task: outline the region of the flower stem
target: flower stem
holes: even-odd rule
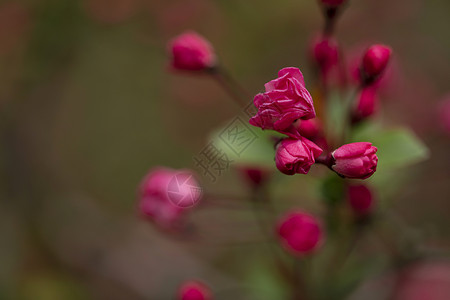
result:
[[[343,102],[344,108],[344,114],[343,118],[345,123],[343,127],[343,130],[341,140],[342,138],[341,144],[344,144],[348,142],[350,137],[352,127],[352,116],[353,106],[356,98],[358,94],[362,89],[362,86],[357,86],[359,87],[351,91],[347,99]]]
[[[315,161],[317,163],[322,164],[326,166],[331,169],[332,165],[334,164],[334,160],[330,152],[326,155],[322,155],[318,157]]]
[[[280,252],[277,246],[272,243],[273,239],[271,237],[272,228],[274,223],[273,219],[268,220],[266,217],[261,214],[262,210],[267,210],[272,216],[276,213],[271,201],[264,186],[259,186],[252,191],[252,196],[251,201],[253,205],[254,209],[255,218],[260,228],[261,233],[266,236],[268,249],[280,274],[292,287],[294,300],[301,299],[307,299],[304,297],[305,287],[303,283],[303,279],[301,275],[298,271],[297,264],[295,264],[291,269],[288,263]]]
[[[249,103],[249,99],[253,99],[252,98],[247,90],[242,87],[239,82],[232,77],[223,67],[215,67],[209,71],[209,73],[235,102],[240,106],[243,107],[247,106]]]

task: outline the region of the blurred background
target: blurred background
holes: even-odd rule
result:
[[[232,208],[215,206],[196,210],[191,217],[209,241],[204,243],[191,243],[171,238],[136,216],[136,189],[141,179],[151,167],[162,165],[174,168],[194,168],[193,158],[206,145],[212,129],[226,125],[238,110],[218,84],[206,76],[193,76],[169,72],[166,42],[187,29],[194,29],[211,41],[222,63],[253,95],[284,66],[297,66],[304,71],[307,87],[314,86],[314,74],[308,70],[308,43],[323,25],[323,18],[315,0],[214,0],[12,0],[0,2],[0,299],[172,299],[179,282],[189,278],[205,278],[215,289],[219,299],[277,299],[273,280],[264,275],[253,222],[240,212],[241,202],[234,200]],[[395,53],[393,68],[396,77],[382,90],[382,121],[391,126],[405,124],[429,147],[429,159],[401,170],[401,177],[408,177],[407,183],[391,194],[390,208],[398,212],[424,246],[449,253],[450,245],[449,224],[450,194],[450,135],[440,123],[440,102],[449,97],[450,59],[449,18],[450,2],[446,0],[351,1],[338,23],[337,36],[344,49],[350,52],[369,43],[379,42],[391,45]],[[244,197],[249,190],[233,167],[215,183],[201,177],[205,191]],[[296,178],[279,188],[290,200],[295,196]],[[449,285],[449,263],[438,263],[443,269],[439,278]],[[303,200],[306,207],[315,207],[314,193]],[[367,299],[362,290],[354,292],[354,299]],[[366,276],[369,288],[378,274]],[[373,299],[386,299],[371,292]]]

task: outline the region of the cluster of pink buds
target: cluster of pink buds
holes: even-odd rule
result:
[[[320,130],[316,123],[307,123],[302,126],[302,120],[308,120],[316,117],[312,98],[305,86],[303,75],[299,69],[290,67],[280,70],[278,78],[265,84],[266,93],[257,94],[254,99],[254,104],[258,111],[256,115],[249,120],[250,124],[264,129],[272,129],[289,136],[278,143],[275,158],[277,168],[283,173],[288,175],[301,174],[307,174],[312,166],[323,152],[321,148],[302,134],[312,138],[317,137]],[[370,143],[361,143],[345,144],[334,151],[325,159],[318,161],[327,165],[327,166],[343,177],[365,179],[371,176],[376,170],[378,159],[376,155],[377,149]],[[293,126],[296,120],[300,120],[300,126]]]
[[[377,44],[368,48],[364,54],[361,65],[359,69],[359,78],[361,90],[352,114],[352,121],[356,123],[369,117],[376,113],[378,104],[377,95],[378,83],[385,71],[392,55],[392,50],[388,46]]]
[[[263,130],[272,130],[282,134],[282,139],[277,134],[274,154],[275,166],[282,173],[287,175],[308,174],[315,163],[321,164],[340,176],[329,176],[339,184],[341,189],[331,190],[332,197],[346,198],[356,225],[365,224],[374,211],[374,196],[368,186],[341,179],[367,179],[376,172],[378,163],[377,148],[369,142],[350,142],[353,126],[374,114],[377,109],[377,85],[388,65],[392,52],[389,47],[377,44],[368,48],[360,59],[354,84],[357,89],[357,100],[348,103],[341,100],[343,111],[343,131],[338,133],[327,132],[333,125],[322,108],[330,102],[322,101],[316,114],[313,98],[306,86],[304,77],[300,69],[293,67],[282,68],[275,79],[271,80],[264,85],[264,91],[255,95],[253,101],[256,112],[249,120],[250,124]],[[193,206],[200,198],[200,187],[190,171],[180,171],[164,168],[155,168],[144,178],[139,191],[140,203],[140,212],[160,228],[171,229],[177,226],[189,207]],[[207,40],[195,32],[189,31],[171,40],[168,48],[171,58],[172,69],[208,74],[214,77],[241,106],[247,106],[251,96],[218,65],[218,61],[213,48]],[[330,204],[327,208],[329,213],[324,219],[325,227],[320,218],[299,209],[291,210],[283,214],[274,227],[281,246],[298,259],[314,253],[324,244],[325,236],[330,234],[323,229],[331,228],[334,206]],[[345,55],[333,34],[337,16],[345,8],[346,0],[319,0],[325,19],[324,31],[314,39],[310,48],[310,56],[320,76],[319,90],[320,99],[328,97],[328,86],[336,71],[338,76],[345,72]],[[269,196],[266,189],[270,176],[269,171],[258,165],[243,165],[238,170],[251,188],[252,196],[248,198],[256,205],[260,203],[269,207]],[[213,298],[209,287],[200,281],[191,280],[182,284],[178,291],[177,300],[209,300]],[[348,87],[344,83],[341,87]]]

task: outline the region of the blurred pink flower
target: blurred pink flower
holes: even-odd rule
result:
[[[270,171],[267,170],[261,167],[251,166],[241,166],[239,169],[243,176],[249,184],[253,186],[253,187],[257,187],[261,185],[268,180],[268,178],[270,175]]]
[[[304,137],[308,139],[318,146],[323,150],[328,149],[328,143],[325,137],[322,124],[318,118],[306,120],[298,120],[294,123],[294,127],[297,129],[299,134]]]
[[[312,41],[311,50],[311,56],[314,62],[319,66],[322,78],[326,80],[331,69],[337,65],[339,57],[338,43],[334,38],[330,37],[317,37]]]
[[[313,216],[301,211],[293,211],[284,215],[279,221],[277,227],[277,232],[283,246],[287,250],[292,253],[297,255],[308,254],[312,252],[318,248],[322,239],[322,231],[318,220]]]
[[[203,70],[214,67],[216,61],[216,57],[212,46],[205,38],[193,31],[188,31],[171,40],[169,44],[169,51],[172,56],[172,68],[180,70],[191,70],[189,71]]]
[[[311,95],[305,87],[304,78],[299,68],[289,67],[279,71],[278,78],[265,84],[266,93],[256,94],[254,100],[254,104],[258,110],[257,114],[249,120],[251,125],[259,127],[263,129],[273,129],[278,131],[282,131],[290,127],[295,120],[300,119],[309,119],[315,117],[315,112]]]
[[[411,83],[405,81],[405,77],[403,73],[397,56],[392,56],[382,76],[372,83],[371,86],[377,88],[380,95],[387,96],[393,96],[395,99],[404,96],[405,85],[409,85]],[[362,42],[352,47],[346,51],[345,66],[347,69],[348,74],[341,74],[340,83],[346,83],[347,79],[351,85],[360,85],[361,77],[361,65],[362,59],[367,49],[370,47],[371,43],[367,42]],[[349,75],[348,79],[345,75]]]
[[[195,204],[200,198],[200,188],[190,171],[182,170],[180,171],[162,167],[155,167],[144,178],[139,188],[139,209],[141,214],[153,222],[158,226],[165,229],[170,229],[178,222],[186,208]]]
[[[439,119],[441,126],[445,133],[449,135],[450,137],[450,95],[442,101],[439,106]]]
[[[358,121],[366,118],[372,115],[376,112],[378,104],[377,97],[377,89],[371,85],[367,87],[363,88],[358,98],[356,106],[353,113],[353,120]]]
[[[369,188],[365,185],[349,185],[347,192],[349,204],[351,208],[356,215],[364,215],[368,214],[372,211],[373,203],[373,196]]]
[[[177,300],[212,300],[213,298],[210,290],[208,286],[205,284],[199,281],[190,280],[183,283],[179,288],[178,293]]]
[[[313,141],[318,137],[323,135],[322,130],[322,126],[320,122],[316,117],[315,119],[303,120],[301,120],[297,121],[296,126],[301,136]]]
[[[316,158],[319,157],[323,150],[309,140],[301,136],[299,139],[287,138],[282,140],[277,146],[275,157],[276,167],[283,173],[287,175],[293,175],[297,173],[302,174],[307,174],[314,163]]]
[[[344,145],[332,152],[332,156],[334,160],[334,164],[332,165],[332,169],[339,174],[344,177],[350,178],[365,179],[371,176],[376,170],[378,159],[376,154],[377,150],[371,143],[365,142],[357,142]]]
[[[389,62],[393,50],[389,47],[384,45],[377,44],[370,47],[365,53],[363,57],[361,69],[363,78],[362,79],[363,82],[369,81],[371,83],[380,77],[386,68]]]

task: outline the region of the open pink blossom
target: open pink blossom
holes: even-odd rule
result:
[[[251,125],[259,127],[263,129],[273,129],[279,131],[283,131],[290,127],[295,120],[300,119],[309,119],[315,117],[315,112],[311,95],[305,87],[304,78],[299,68],[289,67],[279,71],[278,78],[265,84],[265,93],[257,94],[254,99],[254,104],[258,110],[257,114],[249,120]]]
[[[184,33],[170,41],[169,46],[169,50],[172,56],[172,67],[181,70],[189,70],[193,71],[198,70],[203,70],[214,67],[216,63],[216,58],[213,47],[211,45],[205,38],[193,31],[189,31]]]
[[[368,142],[357,142],[344,145],[332,152],[332,158],[334,159],[334,163],[331,167],[335,172],[344,177],[350,178],[365,179],[371,176],[376,170],[378,159],[376,153],[378,149]]]
[[[199,281],[195,280],[189,280],[191,281],[184,282],[180,287],[178,291],[177,300],[212,300],[213,298],[210,290],[208,286],[205,284]]]
[[[322,230],[318,220],[313,216],[301,211],[292,211],[283,216],[278,222],[277,233],[284,248],[290,252],[297,255],[302,255],[311,253],[319,247],[322,237]]]
[[[302,174],[307,174],[314,163],[316,158],[319,157],[323,150],[309,140],[303,137],[298,138],[300,139],[288,138],[283,139],[277,146],[275,157],[276,167],[283,173],[287,175],[293,175],[297,173]]]
[[[370,213],[372,209],[373,205],[373,197],[372,193],[369,188],[365,185],[350,185],[347,191],[349,204],[351,208],[356,215],[366,215]]]

